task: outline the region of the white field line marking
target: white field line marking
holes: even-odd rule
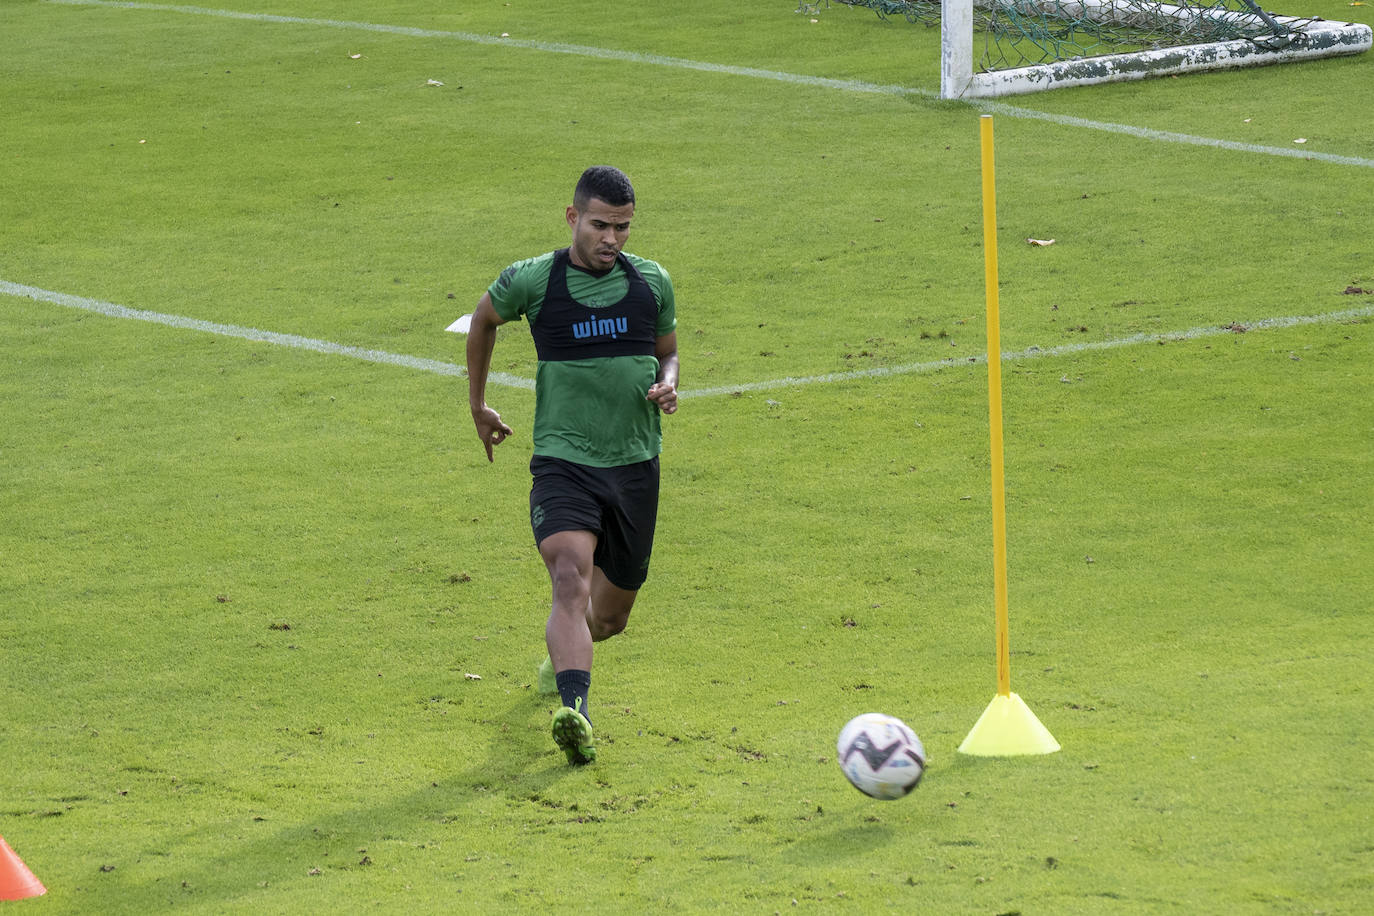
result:
[[[784,83],[856,93],[937,98],[937,93],[917,88],[811,76],[756,68],[725,65],[674,57],[571,44],[361,22],[252,13],[190,6],[107,0],[47,0],[52,3],[178,13],[268,23],[304,25],[513,47],[561,54],[645,64],[775,81]],[[1008,117],[1039,120],[1062,126],[1104,131],[1157,142],[1167,142],[1290,158],[1306,159],[1374,169],[1374,159],[1230,141],[1036,111],[993,101],[969,102],[979,110]]]
[[[131,308],[107,302],[50,291],[0,280],[0,293],[97,313],[109,317],[135,320],[326,354],[344,356],[369,362],[387,364],[448,376],[466,376],[464,367],[440,361],[351,346],[299,336],[206,321],[187,317]],[[491,374],[490,381],[496,385],[534,390],[534,381],[525,378],[498,372]]]
[[[138,309],[0,280],[0,294],[14,296],[96,313],[109,317],[143,321],[174,327],[390,365],[447,376],[466,377],[465,368],[452,363],[339,344],[326,341]],[[727,395],[925,373],[962,366],[986,364],[987,355],[976,355],[862,370],[766,380],[683,391],[680,395],[683,399]],[[1037,347],[1002,354],[1003,363],[1092,352],[1158,342],[1181,341],[1238,333],[1230,327],[1199,327],[1177,332],[1143,333],[1116,339],[1043,348]],[[1330,324],[1374,317],[1374,304],[1359,308],[1311,316],[1278,317],[1238,323],[1248,332],[1320,324]],[[500,372],[489,375],[490,384],[533,391],[533,380]]]
[[[1142,333],[1109,340],[1057,346],[1044,348],[1033,346],[1020,351],[1003,351],[1002,362],[1023,362],[1038,358],[1072,355],[1144,344],[1194,340],[1208,337],[1317,324],[1330,324],[1374,317],[1374,305],[1321,315],[1276,317],[1235,323],[1246,330],[1240,333],[1233,327],[1198,327],[1176,332]],[[723,386],[682,392],[682,397],[701,397],[850,381],[860,379],[926,373],[959,366],[987,364],[987,354],[844,372],[791,378],[782,378],[730,386]]]

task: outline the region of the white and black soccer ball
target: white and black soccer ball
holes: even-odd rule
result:
[[[849,782],[866,795],[876,799],[891,800],[906,796],[920,783],[926,764],[926,753],[920,740],[911,728],[895,717],[880,713],[865,713],[850,720],[841,731],[837,742],[838,762]]]

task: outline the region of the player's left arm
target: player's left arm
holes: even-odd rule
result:
[[[647,392],[647,399],[655,403],[666,414],[673,414],[677,409],[677,390],[679,371],[679,363],[675,331],[656,337],[655,355],[660,363],[655,383]]]

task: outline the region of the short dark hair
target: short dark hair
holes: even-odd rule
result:
[[[583,172],[575,188],[573,202],[574,207],[581,211],[593,199],[598,199],[612,206],[634,205],[635,201],[634,190],[628,177],[620,170],[614,167],[602,165],[589,167]]]

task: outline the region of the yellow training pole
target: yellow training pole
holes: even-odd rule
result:
[[[994,591],[998,693],[958,749],[962,753],[983,756],[1001,756],[1053,753],[1061,747],[1020,698],[1010,690],[1009,622],[1007,584],[1005,499],[1000,361],[1001,357],[996,230],[995,176],[993,146],[993,120],[991,115],[982,115],[980,119],[988,363],[994,565]]]
[[[995,175],[993,147],[993,119],[989,114],[980,117],[987,334],[994,564],[994,590],[998,695],[1010,697],[1009,617],[1008,610],[1006,555],[1005,490],[1000,359],[1000,330],[996,228]]]

